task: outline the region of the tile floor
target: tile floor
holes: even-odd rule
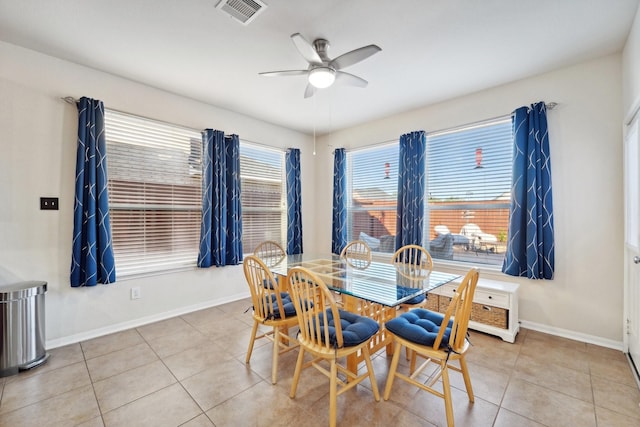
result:
[[[44,366],[9,377],[0,378],[0,426],[319,426],[328,425],[328,380],[313,369],[304,371],[294,401],[288,397],[297,351],[290,352],[280,357],[278,385],[270,385],[271,348],[267,340],[259,340],[248,366],[244,360],[252,320],[247,299],[170,319],[141,327],[52,350],[50,359]],[[505,343],[498,338],[472,331],[468,360],[476,399],[474,405],[468,402],[461,377],[452,372],[455,421],[457,426],[582,426],[640,426],[640,393],[624,355],[617,351],[523,329],[514,344]],[[342,426],[446,426],[443,400],[396,380],[389,401],[374,402],[368,381],[338,398],[338,421]],[[382,395],[390,362],[383,351],[375,355],[373,365]]]

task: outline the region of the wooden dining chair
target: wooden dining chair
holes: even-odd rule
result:
[[[270,266],[276,264],[283,259],[286,255],[285,251],[281,244],[275,241],[271,240],[267,240],[258,244],[254,250],[253,255],[258,257],[266,264]]]
[[[417,245],[405,245],[396,251],[392,258],[392,263],[395,267],[398,273],[398,282],[397,286],[398,298],[404,297],[403,293],[413,293],[416,287],[421,287],[425,278],[427,278],[432,270],[433,264],[432,258],[427,250],[421,246]],[[399,306],[404,312],[416,308],[425,308],[428,296],[424,293],[421,294],[406,301]],[[407,347],[406,352],[407,361],[410,357],[410,351]]]
[[[254,250],[253,255],[257,257],[268,267],[273,267],[281,263],[286,258],[286,253],[282,246],[278,242],[271,240],[266,240],[258,244]],[[279,276],[275,276],[275,281],[279,281]],[[263,285],[268,286],[270,282],[265,282]],[[286,286],[281,290],[286,291]]]
[[[300,332],[298,336],[300,347],[290,394],[294,399],[302,370],[312,366],[329,378],[330,389],[329,420],[332,427],[337,424],[337,396],[354,387],[365,379],[369,377],[375,400],[379,401],[380,397],[369,352],[369,340],[379,329],[378,323],[370,318],[339,309],[331,292],[320,278],[310,271],[301,267],[295,267],[289,270],[287,280],[297,315]],[[367,370],[360,375],[339,364],[339,360],[360,351],[362,351]],[[308,353],[312,356],[312,360],[305,362],[303,357]],[[337,376],[339,372],[346,377],[346,381]],[[329,370],[324,367],[323,361],[329,363]]]
[[[277,383],[277,374],[278,356],[297,347],[296,340],[288,335],[288,328],[296,326],[298,322],[295,309],[289,294],[281,291],[280,287],[265,263],[256,256],[252,255],[246,257],[243,263],[245,277],[250,289],[253,307],[253,326],[245,362],[250,363],[254,343],[257,339],[264,338],[270,339],[273,343],[272,366],[272,384]],[[271,328],[271,331],[257,336],[258,329],[260,325]]]
[[[405,287],[407,291],[412,291],[414,287],[428,277],[433,268],[433,263],[432,258],[426,249],[418,245],[406,245],[397,250],[394,254],[391,261],[398,273],[399,281],[398,293],[402,291]],[[401,307],[406,310],[418,307],[424,307],[426,303],[426,294],[421,294],[401,304]]]
[[[348,243],[341,252],[340,257],[345,260],[348,264],[355,268],[362,269],[367,268],[371,263],[372,257],[371,250],[368,244],[361,240],[356,240]]]
[[[445,313],[443,314],[420,308],[409,311],[385,323],[386,330],[394,336],[394,352],[384,392],[384,400],[388,400],[396,377],[444,399],[447,425],[453,427],[454,421],[450,382],[448,372],[452,370],[462,373],[469,400],[474,403],[474,396],[465,356],[468,349],[467,330],[472,308],[474,294],[479,275],[477,269],[473,268],[466,275],[457,289]],[[402,345],[411,350],[412,356],[408,375],[398,372],[399,357]],[[436,365],[436,369],[426,382],[414,379],[424,368],[432,363]],[[417,370],[415,366],[417,357],[427,359]],[[442,379],[442,392],[432,386]],[[458,360],[459,367],[451,364]]]

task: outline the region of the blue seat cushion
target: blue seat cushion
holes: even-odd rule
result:
[[[405,287],[401,286],[397,286],[397,298],[400,299],[412,294],[416,292],[416,288]],[[403,304],[418,304],[423,302],[426,298],[425,293],[416,296],[404,302]]]
[[[263,279],[263,286],[268,289],[275,289],[274,285],[272,282],[271,284],[271,280],[267,278]],[[275,283],[277,286],[279,283],[278,276],[277,276],[275,277],[274,278],[276,283]]]
[[[284,318],[296,316],[295,308],[290,296],[287,292],[281,292],[280,294],[283,305],[284,313]],[[274,312],[271,318],[274,319],[279,319],[283,318],[279,310],[277,303],[277,299],[275,294],[270,294],[270,298],[273,303]]]
[[[352,313],[347,311],[339,310],[340,320],[340,324],[342,329],[343,341],[343,347],[349,347],[358,345],[369,340],[379,330],[379,326],[377,322],[370,318]],[[329,339],[332,346],[337,347],[337,342],[335,332],[335,320],[330,309],[327,309],[324,316],[320,315],[320,327],[322,331],[324,327],[325,319],[329,327]]]
[[[407,312],[385,323],[386,328],[395,335],[415,343],[427,346],[433,346],[435,340],[438,334],[444,318],[443,314],[420,308],[418,308]],[[441,342],[440,348],[446,347],[451,331],[453,321],[451,320],[448,324]]]

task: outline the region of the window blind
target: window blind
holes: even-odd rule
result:
[[[366,149],[346,152],[347,172],[347,237],[349,241],[358,239],[366,241],[374,252],[385,252],[392,253],[395,248],[397,194],[398,178],[398,143],[393,143]]]
[[[196,265],[200,234],[201,204],[201,153],[202,139],[199,131],[106,109],[105,114],[105,133],[107,149],[110,212],[114,253],[118,277],[175,269]]]
[[[240,148],[241,196],[243,223],[243,251],[251,254],[259,243],[266,240],[274,240],[286,247],[286,199],[284,159],[285,155],[284,151],[269,149],[241,141]]]
[[[455,245],[454,260],[501,265],[507,237],[512,169],[512,154],[513,144],[511,118],[507,116],[501,119],[480,124],[427,135],[427,188],[428,212],[425,227],[425,246],[447,231],[454,235]],[[449,257],[436,251],[431,251],[437,254]]]

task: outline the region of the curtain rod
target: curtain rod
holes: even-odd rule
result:
[[[204,130],[195,129],[188,126],[181,125],[167,121],[159,119],[132,113],[125,111],[120,110],[105,106],[105,110],[109,110],[114,112],[131,116],[144,119],[153,121],[177,127],[187,130],[196,132],[200,133]],[[80,100],[68,95],[67,97],[61,97],[62,100],[69,104],[76,105]]]
[[[390,144],[396,142],[398,142],[398,138],[394,138],[396,139],[393,139],[382,141],[367,145],[363,147],[359,147],[356,149],[368,149],[373,148],[384,145]],[[352,150],[352,148],[348,148],[344,147],[347,152]],[[332,144],[327,146],[332,147]],[[332,154],[334,151],[336,150],[332,150]]]
[[[247,142],[251,144],[256,145],[269,149],[276,151],[286,151],[290,148],[296,148],[294,147],[278,147],[259,142],[253,141],[245,138],[239,137],[241,141]]]
[[[464,128],[469,127],[482,125],[482,124],[512,117],[513,117],[514,112],[507,114],[490,118],[468,123],[453,127],[449,128],[432,131],[426,132],[428,134],[435,134],[453,131]],[[545,103],[547,110],[553,110],[558,104],[555,102]]]
[[[204,130],[199,130],[186,126],[180,125],[173,123],[148,117],[130,113],[120,110],[104,107],[107,109],[118,113],[125,114],[167,124],[173,126],[179,127],[193,131],[197,132],[201,132]],[[288,147],[277,147],[243,138],[239,136],[241,140],[246,142],[276,151],[286,151]],[[72,96],[67,96],[65,97],[60,97],[60,99],[71,105],[75,105],[80,101]]]
[[[437,130],[431,131],[425,131],[426,135],[434,134],[451,131],[467,127],[479,125],[485,123],[502,119],[506,119],[508,117],[512,117],[513,113],[503,115],[494,117],[464,124],[457,126],[444,129]],[[362,147],[357,147],[360,149],[373,148],[378,146],[387,144],[399,141],[399,136],[398,138],[379,142]],[[558,106],[558,102],[549,102],[544,104],[548,110],[552,110]],[[345,151],[351,151],[351,148],[346,148],[345,146]]]

